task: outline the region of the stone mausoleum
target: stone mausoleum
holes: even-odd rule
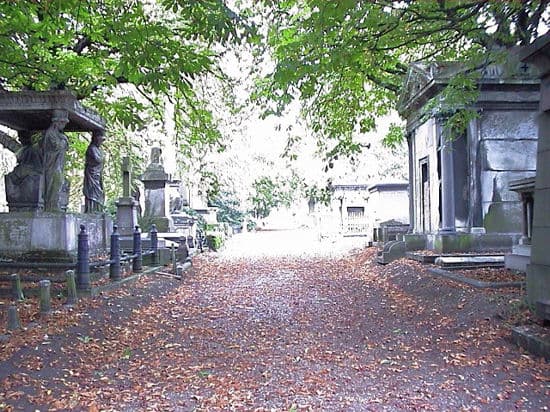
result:
[[[522,205],[519,194],[509,189],[509,182],[534,176],[536,169],[537,135],[536,117],[539,99],[539,80],[528,65],[516,61],[486,68],[478,82],[479,98],[473,106],[479,116],[470,122],[464,133],[452,137],[445,123],[450,109],[427,109],[429,103],[462,69],[459,63],[415,63],[410,66],[398,107],[400,113],[407,121],[406,131],[409,150],[409,169],[411,234],[406,236],[407,250],[430,248],[440,253],[491,250],[507,250],[520,240],[522,232]]]
[[[521,59],[537,66],[541,80],[541,94],[538,118],[538,134],[539,138],[537,155],[537,171],[534,188],[534,204],[532,228],[532,249],[530,259],[530,263],[527,268],[527,286],[528,302],[535,307],[539,316],[549,322],[550,318],[550,254],[547,249],[550,242],[550,33],[546,33],[529,46],[521,50]]]

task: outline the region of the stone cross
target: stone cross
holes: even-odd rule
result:
[[[131,189],[130,191],[131,185],[131,169],[132,169],[129,157],[124,157],[122,161],[123,186],[123,197],[130,197]]]

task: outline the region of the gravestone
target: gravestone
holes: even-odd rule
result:
[[[173,225],[170,217],[169,198],[167,191],[167,184],[170,180],[170,175],[166,173],[162,162],[161,149],[155,146],[151,151],[151,158],[150,163],[144,173],[140,176],[140,180],[143,182],[145,191],[145,203],[144,218],[157,226],[158,232],[168,232],[173,230]]]
[[[123,194],[116,203],[117,209],[117,223],[119,234],[122,236],[132,236],[136,225],[138,224],[138,217],[137,213],[138,203],[131,195],[131,177],[132,169],[129,157],[124,157],[122,164],[123,186]]]

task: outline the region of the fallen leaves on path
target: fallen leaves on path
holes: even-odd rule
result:
[[[154,277],[126,290],[127,297],[113,291],[70,312],[57,314],[26,331],[12,336],[5,351],[1,351],[11,371],[0,379],[0,405],[47,407],[51,410],[255,410],[259,411],[282,410],[466,410],[543,408],[549,402],[548,364],[523,354],[506,340],[507,328],[493,316],[505,300],[431,276],[416,262],[398,261],[384,267],[374,264],[374,250],[370,249],[339,257],[222,259],[213,254],[200,255],[182,281]]]

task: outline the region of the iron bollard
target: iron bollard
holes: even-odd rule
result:
[[[77,289],[82,290],[89,290],[91,287],[89,260],[88,236],[84,225],[80,225],[81,230],[78,236],[78,249],[77,253],[76,282]]]
[[[111,235],[111,240],[110,257],[111,263],[109,267],[109,271],[110,279],[114,281],[120,280],[121,276],[120,250],[120,237],[118,231],[118,226],[114,224],[113,228],[113,232]]]
[[[142,272],[142,258],[141,235],[139,226],[135,226],[135,230],[133,236],[133,255],[135,256],[133,259],[133,264],[132,268],[133,272]]]
[[[18,311],[16,306],[11,304],[8,308],[8,316],[7,329],[11,331],[16,330],[21,328],[21,326]]]
[[[67,291],[67,298],[66,305],[71,306],[76,304],[78,299],[77,293],[76,290],[76,286],[75,275],[74,270],[68,270],[65,272]]]
[[[39,282],[40,288],[40,313],[45,314],[49,313],[51,310],[51,293],[50,289],[51,285],[51,280],[42,280]]]
[[[24,297],[21,284],[21,280],[19,274],[16,273],[11,275],[12,291],[12,297],[17,300],[20,301],[24,300]]]
[[[150,235],[151,241],[151,248],[153,252],[151,260],[151,264],[153,265],[157,265],[158,263],[158,233],[157,228],[155,224],[152,224],[151,229]]]

